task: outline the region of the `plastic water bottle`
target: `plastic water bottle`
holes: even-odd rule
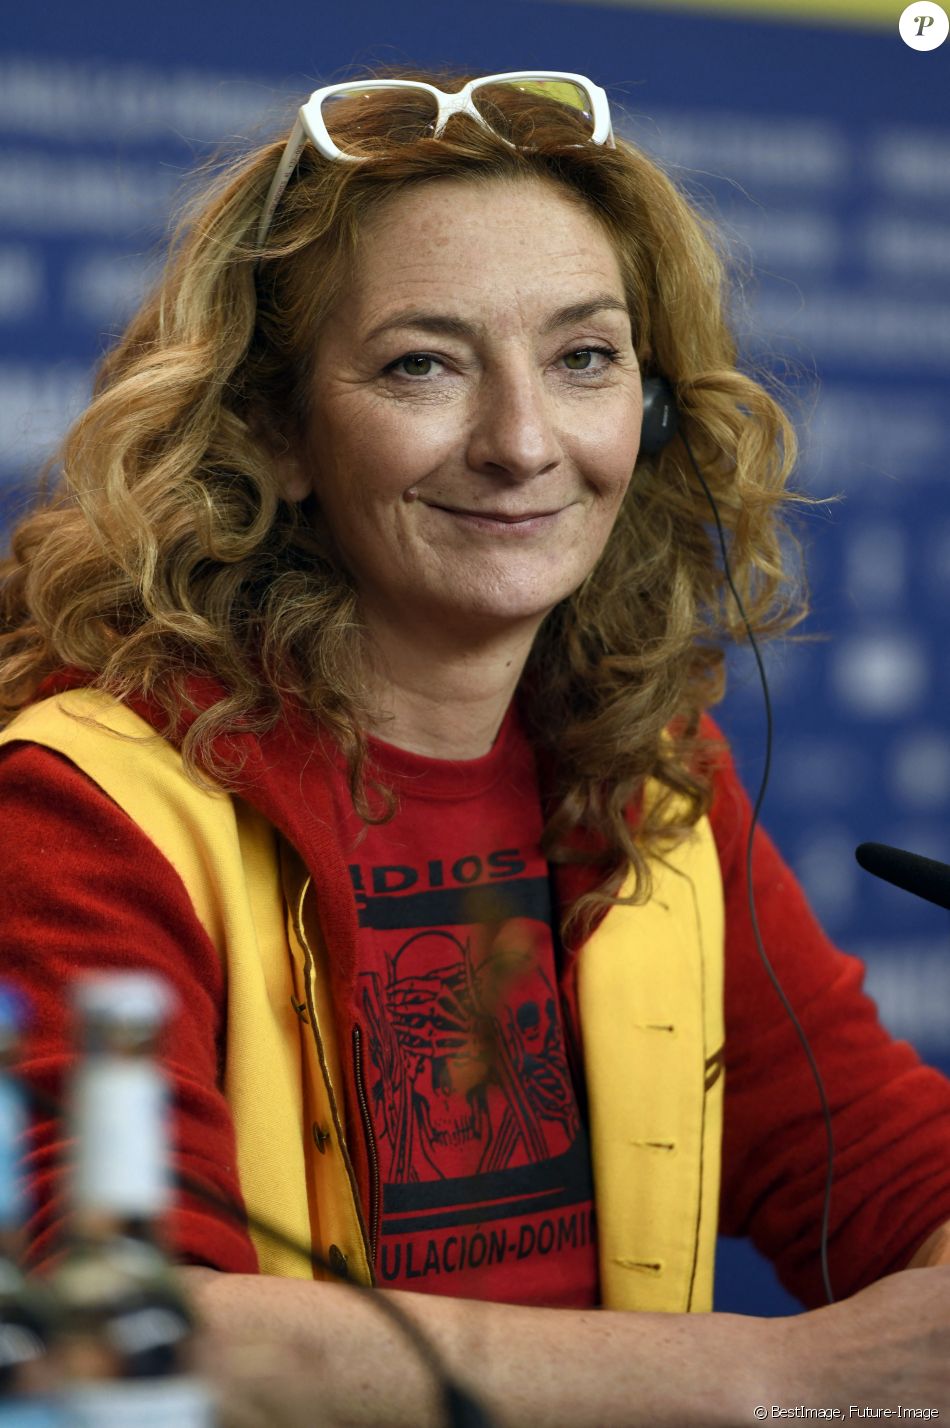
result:
[[[64,1397],[75,1428],[212,1428],[215,1418],[211,1388],[193,1371],[195,1320],[172,1265],[162,1247],[161,1224],[172,1198],[168,1159],[167,1086],[155,1056],[160,1032],[171,1010],[171,992],[161,980],[143,973],[88,977],[77,984],[75,1002],[82,1055],[72,1088],[70,1111],[76,1146],[72,1185],[73,1230],[65,1257],[52,1277],[59,1318],[59,1350],[66,1380]]]

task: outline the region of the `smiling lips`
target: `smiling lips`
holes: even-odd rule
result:
[[[432,504],[438,509],[453,515],[473,520],[488,521],[499,524],[512,525],[520,525],[558,515],[561,508],[532,512],[515,512],[468,510]]]

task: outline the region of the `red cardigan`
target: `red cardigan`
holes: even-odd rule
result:
[[[0,750],[0,950],[4,976],[21,984],[33,1001],[34,1023],[22,1069],[38,1086],[59,1097],[73,1064],[66,987],[80,968],[150,968],[172,981],[182,1008],[165,1038],[165,1063],[175,1083],[175,1163],[239,1202],[233,1131],[221,1084],[226,989],[222,968],[175,870],[121,810],[66,759],[36,746],[15,743]],[[874,1005],[861,991],[863,966],[833,947],[817,924],[796,881],[763,831],[756,832],[753,872],[760,929],[773,965],[812,1042],[834,1115],[836,1155],[829,1268],[839,1298],[905,1265],[920,1244],[950,1217],[950,1083],[880,1026]],[[724,755],[717,770],[711,820],[720,856],[726,899],[726,1074],[721,1231],[749,1237],[774,1264],[784,1285],[808,1306],[823,1303],[817,1244],[826,1166],[825,1132],[814,1084],[799,1042],[758,958],[748,915],[744,858],[751,810],[730,758]],[[245,1232],[192,1197],[182,1196],[168,1226],[173,1249],[182,1258],[230,1272],[256,1272],[256,1254]],[[65,1145],[57,1122],[42,1118],[33,1128],[27,1166],[35,1210],[29,1228],[33,1264],[47,1261],[55,1249],[65,1211],[60,1163]],[[306,799],[306,780],[320,775],[293,741],[277,732],[241,794],[278,824],[294,821],[288,798]]]

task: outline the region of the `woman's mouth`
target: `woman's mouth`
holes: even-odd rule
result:
[[[482,510],[458,508],[428,503],[431,508],[442,512],[474,530],[478,529],[496,534],[525,535],[549,528],[565,508],[526,511]]]

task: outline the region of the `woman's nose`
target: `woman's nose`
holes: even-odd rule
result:
[[[471,468],[491,474],[503,473],[517,481],[525,481],[557,465],[562,453],[558,432],[554,399],[545,388],[542,377],[521,365],[516,372],[509,366],[505,373],[483,381],[475,398],[469,442],[468,463]]]

